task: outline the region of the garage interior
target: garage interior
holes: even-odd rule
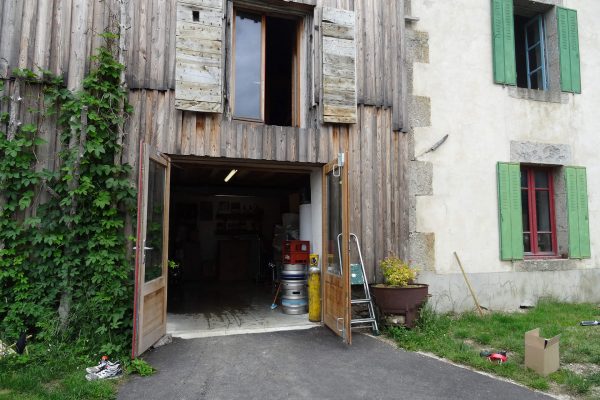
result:
[[[276,287],[274,270],[281,266],[281,241],[300,238],[301,224],[303,239],[310,239],[313,253],[321,246],[314,246],[312,238],[314,233],[320,241],[321,169],[312,167],[301,168],[281,166],[226,163],[202,163],[183,160],[173,160],[171,170],[169,234],[169,280],[167,310],[167,331],[176,337],[189,338],[290,329],[308,328],[317,325],[308,321],[308,314],[291,315],[283,314],[281,305],[271,310]],[[319,211],[313,214],[309,211],[315,208]],[[311,203],[311,197],[319,200]]]

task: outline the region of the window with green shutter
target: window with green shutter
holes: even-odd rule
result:
[[[591,258],[589,230],[589,216],[588,207],[587,184],[586,169],[582,167],[566,167],[565,172],[567,199],[568,231],[569,249],[569,258]]]
[[[581,93],[580,58],[578,32],[578,28],[577,11],[560,7],[557,10],[560,66],[560,74],[561,90],[566,92]]]
[[[523,231],[521,189],[521,178],[520,165],[517,163],[508,163],[498,162],[497,167],[498,193],[499,223],[500,231],[500,258],[503,260],[516,260],[523,259],[524,254],[523,237]]]
[[[581,93],[580,58],[578,32],[577,11],[555,6],[544,1],[526,0],[491,0],[493,67],[494,82],[534,90],[558,92],[563,91],[577,93]],[[558,31],[558,35],[546,33]],[[558,52],[553,50],[559,48]]]

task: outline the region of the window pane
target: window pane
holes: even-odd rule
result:
[[[525,188],[525,190],[522,190],[521,201],[522,199],[522,210],[523,226],[523,230],[526,232],[530,231],[529,222],[529,207],[528,203],[529,201],[528,196],[528,192]]]
[[[162,258],[163,254],[163,236],[165,227],[163,225],[165,180],[166,176],[166,168],[162,165],[150,159],[148,175],[148,188],[147,219],[146,238],[142,252],[145,252],[145,266],[144,281],[148,282],[161,276],[163,272],[163,262]]]
[[[243,117],[257,119],[261,118],[260,108],[261,106],[261,71],[262,31],[261,27],[263,18],[259,15],[244,13],[237,13],[235,21],[235,94],[234,115],[238,117]]]
[[[549,233],[540,233],[542,234],[538,234],[538,246],[539,252],[552,252],[552,247],[551,234]]]
[[[537,43],[540,39],[539,30],[539,22],[538,17],[535,17],[535,22],[530,23],[527,27],[527,33],[528,47],[530,47]]]
[[[539,45],[529,50],[529,70],[530,72],[536,70],[539,66],[540,68],[542,60],[541,62],[542,57],[541,52],[541,45]]]
[[[524,252],[530,253],[531,251],[531,246],[530,235],[529,233],[525,233],[524,236]]]
[[[535,187],[538,188],[548,188],[549,186],[549,177],[547,172],[545,171],[535,171]]]
[[[550,208],[549,191],[536,191],[536,205],[537,227],[537,231],[551,231],[550,216]]]

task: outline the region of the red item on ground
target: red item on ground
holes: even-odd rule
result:
[[[487,357],[491,362],[495,362],[500,363],[498,364],[505,363],[507,360],[507,356],[499,353],[494,353]]]

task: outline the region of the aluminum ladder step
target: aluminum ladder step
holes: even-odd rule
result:
[[[351,322],[352,325],[356,324],[367,323],[371,323],[376,322],[375,319],[376,318],[370,317],[368,318],[352,319]]]
[[[356,244],[356,245],[360,261],[360,273],[362,273],[362,284],[365,298],[353,299],[351,301],[351,306],[353,305],[366,304],[369,314],[369,318],[361,318],[351,319],[350,324],[353,325],[370,323],[373,333],[378,336],[379,332],[374,310],[374,306],[369,287],[364,267],[364,261],[358,237],[355,233],[350,233],[349,238],[349,248],[353,240]],[[340,242],[341,233],[337,238],[338,240],[338,249],[341,249]]]

